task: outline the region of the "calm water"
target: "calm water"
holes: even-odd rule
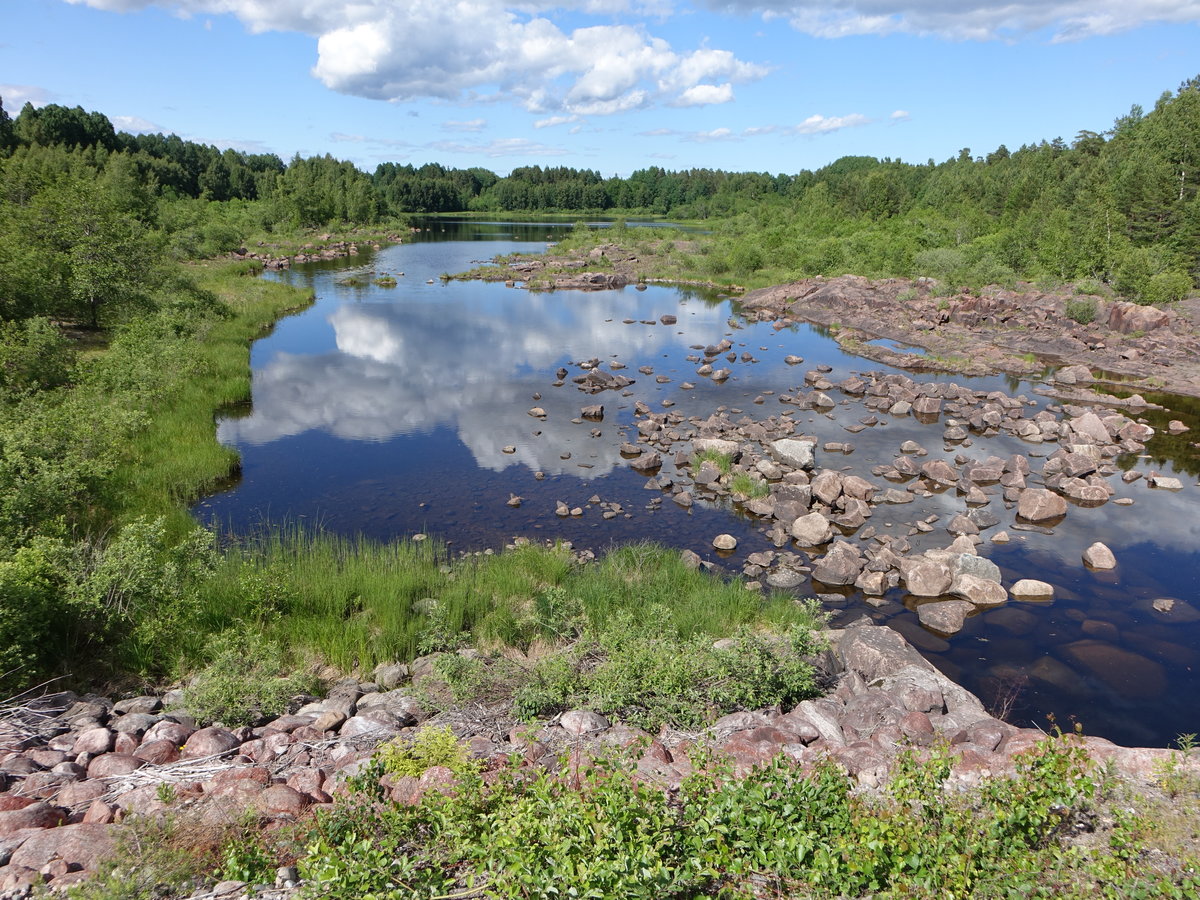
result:
[[[775,396],[801,384],[804,372],[822,362],[834,368],[830,380],[883,367],[843,353],[830,338],[805,325],[782,331],[738,319],[736,308],[712,294],[657,286],[640,291],[530,293],[498,284],[442,282],[437,278],[505,252],[539,250],[567,225],[437,222],[411,242],[350,260],[299,267],[278,277],[313,289],[318,301],[253,345],[253,406],[221,420],[218,437],[243,455],[243,477],[231,489],[200,502],[196,514],[237,530],[251,530],[265,521],[309,521],[334,530],[386,539],[427,532],[462,550],[499,546],[517,536],[566,539],[600,551],[613,542],[646,538],[692,550],[736,572],[752,551],[769,548],[760,521],[735,507],[700,503],[683,510],[624,464],[618,446],[637,437],[631,425],[635,401],[699,416],[721,406],[759,419],[783,411]],[[1049,604],[1009,604],[974,617],[948,642],[922,629],[899,591],[872,609],[856,595],[826,599],[840,622],[867,614],[904,632],[942,669],[989,701],[1011,700],[1013,721],[1046,725],[1047,713],[1066,726],[1074,715],[1088,732],[1126,743],[1167,744],[1181,733],[1200,731],[1200,516],[1195,512],[1196,432],[1173,438],[1155,436],[1144,459],[1122,460],[1124,466],[1180,476],[1185,490],[1172,493],[1111,481],[1135,505],[1074,508],[1052,536],[1011,530],[1013,514],[994,498],[991,509],[1011,535],[1010,545],[985,544],[981,551],[1001,567],[1006,582],[1032,576],[1056,585],[1056,600]],[[871,466],[892,460],[903,440],[916,440],[937,456],[1054,452],[1009,438],[979,439],[968,450],[942,451],[941,426],[891,416],[855,435],[844,430],[870,411],[855,402],[826,415],[796,411],[797,425],[825,441],[852,442],[854,453],[820,455],[819,464],[870,476]],[[880,507],[869,523],[882,533],[907,535],[913,522],[936,512],[943,518],[931,533],[911,536],[915,551],[950,543],[943,523],[964,508],[953,490],[901,507]],[[570,380],[579,361],[593,358],[625,364],[619,372],[637,380],[627,391],[585,395]],[[719,385],[696,375],[692,346],[717,343],[731,339],[739,356],[729,381]],[[1113,573],[1088,572],[1079,561],[1084,547],[1098,539],[1111,546],[1121,565]],[[951,379],[974,388],[1020,393],[1045,406],[1029,384],[998,378]],[[1200,416],[1188,402],[1165,396],[1174,412],[1146,415],[1159,428],[1175,416],[1200,430]],[[720,558],[711,548],[712,537],[723,531],[739,538],[737,552]],[[604,403],[604,422],[578,421],[581,405]],[[579,518],[555,515],[557,501],[585,509]],[[623,513],[607,521],[595,499],[620,505]],[[1150,604],[1163,596],[1178,601],[1169,615]],[[389,272],[399,286],[375,287],[369,279]],[[675,325],[643,324],[668,313],[679,317]],[[565,386],[551,386],[560,365],[570,372]],[[364,275],[362,287],[339,285],[348,274]],[[533,405],[547,410],[544,421],[527,415]],[[789,353],[806,358],[798,367],[782,362]]]

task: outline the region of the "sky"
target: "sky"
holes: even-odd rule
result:
[[[14,118],[23,103],[77,105],[106,114],[120,130],[174,133],[191,140],[280,156],[330,154],[371,171],[381,162],[485,167],[502,175],[522,165],[568,166],[624,176],[649,166],[785,173],[817,168],[848,154],[939,163],[969,147],[975,156],[1059,137],[1070,142],[1080,130],[1104,131],[1136,103],[1150,110],[1163,92],[1200,73],[1200,0],[761,0],[0,0],[0,99]]]

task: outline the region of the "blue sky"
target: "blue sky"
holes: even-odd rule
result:
[[[851,0],[169,0],[3,0],[0,10],[0,97],[14,117],[23,102],[51,102],[103,111],[123,129],[174,132],[189,139],[283,156],[329,153],[371,170],[381,161],[483,166],[503,174],[520,165],[564,165],[623,175],[650,165],[794,173],[850,154],[938,162],[969,146],[974,154],[1107,127],[1135,103],[1151,108],[1161,93],[1200,73],[1200,0]]]

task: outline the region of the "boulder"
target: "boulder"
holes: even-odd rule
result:
[[[917,615],[921,624],[942,634],[947,635],[956,633],[962,629],[966,616],[975,608],[972,604],[963,600],[948,600],[922,604],[917,607]]]
[[[181,752],[181,758],[186,759],[195,759],[221,755],[227,753],[240,745],[241,741],[231,732],[225,729],[217,727],[207,727],[197,731],[189,737]]]
[[[1033,579],[1021,579],[1012,585],[1010,592],[1013,599],[1026,602],[1043,602],[1053,599],[1054,593],[1053,586],[1045,582]]]
[[[1067,513],[1067,503],[1062,497],[1049,490],[1042,488],[1030,488],[1021,491],[1018,501],[1017,511],[1019,516],[1029,522],[1037,523],[1055,520]]]
[[[815,439],[802,439],[786,438],[772,442],[770,449],[772,456],[779,462],[794,468],[808,471],[815,467]]]
[[[1100,542],[1095,542],[1086,549],[1083,554],[1083,560],[1086,565],[1092,568],[1105,570],[1115,568],[1117,564],[1115,557],[1110,549],[1104,544]]]
[[[937,561],[922,557],[903,559],[900,565],[901,577],[909,593],[921,597],[934,597],[946,594],[953,585],[954,577],[949,567]]]
[[[832,529],[828,520],[820,513],[814,512],[807,515],[798,517],[791,525],[790,534],[802,547],[814,547],[827,542],[832,536]]]

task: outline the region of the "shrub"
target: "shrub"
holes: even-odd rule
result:
[[[1170,271],[1154,275],[1149,281],[1141,299],[1146,303],[1163,303],[1180,301],[1187,297],[1192,289],[1192,280],[1186,273],[1177,271]]]
[[[1065,312],[1066,317],[1082,325],[1089,324],[1095,320],[1097,309],[1096,303],[1094,299],[1087,297],[1086,298],[1067,300]]]
[[[245,725],[281,715],[292,697],[316,688],[316,678],[304,672],[281,673],[286,670],[284,653],[279,645],[247,630],[235,628],[216,635],[207,644],[208,665],[202,669],[186,692],[186,707],[199,723],[220,722],[229,727]]]
[[[411,742],[397,738],[382,745],[376,755],[384,772],[398,776],[419,776],[429,768],[439,766],[448,768],[458,775],[477,771],[478,766],[469,756],[466,749],[448,727],[431,727],[422,728]]]

